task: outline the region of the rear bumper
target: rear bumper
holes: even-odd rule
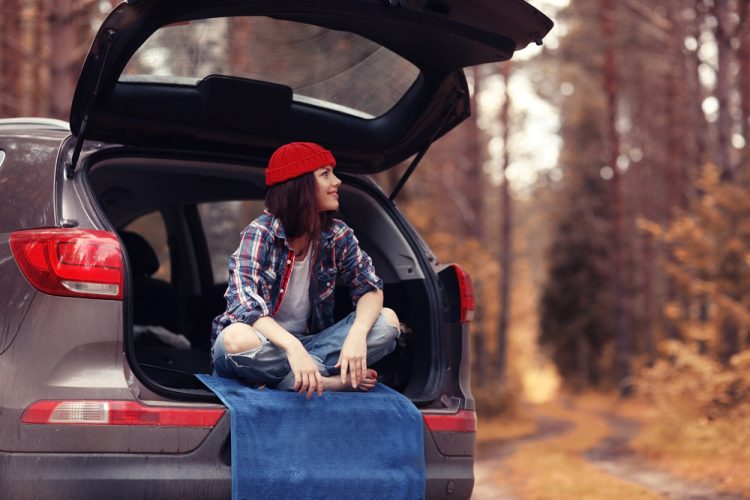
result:
[[[442,455],[431,433],[425,427],[424,434],[426,473],[426,495],[427,500],[438,499],[470,499],[475,479],[473,474],[475,433],[446,433],[452,436],[445,436],[451,440],[450,447],[462,455]]]
[[[150,499],[167,498],[196,499],[226,499],[231,497],[231,469],[227,437],[229,433],[229,418],[223,418],[197,449],[189,453],[180,454],[104,453],[10,453],[0,452],[0,498],[7,499],[61,500],[72,499]]]
[[[231,497],[231,466],[229,462],[230,450],[226,443],[229,419],[223,419],[197,451],[185,454],[100,454],[0,453],[0,498],[41,500],[92,499],[176,498],[187,499],[227,499]],[[448,456],[441,454],[430,432],[425,429],[426,499],[470,499],[473,486],[473,456]],[[466,433],[465,439],[474,441],[474,434]]]
[[[145,499],[173,498],[190,499],[227,499],[231,497],[231,468],[214,463],[205,463],[188,456],[172,455],[132,455],[0,454],[0,498],[13,499]]]

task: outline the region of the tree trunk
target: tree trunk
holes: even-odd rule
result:
[[[731,357],[740,351],[740,333],[738,323],[736,319],[730,315],[727,315],[721,322],[721,343],[719,353],[719,359],[724,365],[728,365]]]
[[[4,83],[0,87],[0,117],[10,117],[19,115],[18,102],[20,75],[20,62],[22,58],[12,42],[18,42],[20,35],[20,0],[3,0],[0,15],[0,59],[0,74]]]
[[[655,316],[654,311],[654,306],[656,298],[653,285],[655,278],[654,265],[655,253],[653,236],[645,231],[641,236],[641,260],[643,281],[642,292],[643,338],[647,364],[651,366],[655,361],[656,355],[654,333]],[[652,173],[653,165],[652,160],[645,160],[638,167],[638,184],[635,188],[638,198],[636,210],[640,211],[641,215],[648,220],[655,220],[654,200],[657,196]],[[634,68],[636,75],[635,81],[638,86],[637,95],[646,97],[643,73],[643,66],[640,62],[636,62]],[[638,123],[646,123],[645,103],[643,99],[639,99],[637,104],[636,119]],[[644,149],[644,158],[650,158],[649,154]],[[639,142],[645,143],[647,138],[643,137]]]
[[[77,78],[76,65],[78,61],[72,58],[77,48],[77,30],[74,22],[73,5],[72,0],[56,0],[52,5],[50,13],[50,37],[52,41],[50,72],[50,80],[53,86],[50,98],[50,113],[52,117],[67,120],[69,115],[69,108],[73,95]]]
[[[50,46],[47,36],[47,12],[48,2],[45,0],[36,0],[34,28],[34,48],[33,52],[37,57],[36,65],[33,70],[32,99],[33,110],[32,114],[36,116],[48,116],[49,113],[47,108],[46,99],[48,95],[46,91],[48,80],[47,76],[48,66],[46,63],[48,56],[46,48]]]
[[[729,0],[714,0],[714,7],[713,12],[716,19],[715,37],[718,51],[718,66],[716,76],[716,82],[715,95],[718,100],[718,160],[723,179],[733,182],[736,178],[736,169],[733,163],[731,138],[732,134],[732,124],[730,95],[731,83],[730,66],[732,61],[733,49],[731,43],[731,34],[729,16]]]
[[[484,183],[483,168],[483,150],[484,144],[481,139],[481,135],[478,123],[478,97],[481,90],[482,78],[480,67],[475,65],[471,70],[474,85],[474,89],[471,99],[471,105],[472,115],[468,121],[466,128],[467,132],[467,153],[466,176],[467,182],[465,193],[471,207],[474,227],[469,229],[471,235],[482,241],[484,235],[483,220]]]
[[[486,377],[487,373],[486,368],[486,356],[485,347],[486,343],[480,329],[473,325],[472,331],[473,331],[472,339],[473,343],[472,347],[473,369],[472,385],[478,387],[482,387],[486,385]]]
[[[709,149],[708,143],[709,129],[705,114],[702,109],[703,93],[698,70],[699,66],[698,52],[700,45],[693,52],[682,47],[683,77],[686,84],[687,99],[692,125],[692,132],[689,136],[694,138],[694,155],[692,163],[692,171],[687,172],[689,180],[700,175],[700,170],[708,159]],[[677,39],[682,40],[689,36],[695,39],[699,44],[700,34],[699,17],[696,12],[692,20],[687,20],[674,16],[676,30],[678,34]],[[687,194],[691,199],[696,193],[691,192]],[[690,5],[693,0],[687,0]],[[685,7],[684,2],[681,7]]]
[[[500,299],[500,314],[497,339],[496,372],[501,383],[505,380],[507,357],[507,344],[509,317],[511,302],[512,252],[513,245],[512,234],[512,199],[508,183],[507,172],[510,162],[509,146],[510,132],[510,118],[509,114],[510,102],[509,84],[511,72],[511,62],[506,62],[503,67],[503,72],[505,87],[505,98],[502,106],[500,119],[503,132],[503,152],[502,167],[503,177],[501,187],[501,213],[500,258],[501,274],[499,295]]]
[[[245,48],[252,43],[252,26],[246,17],[236,17],[230,19],[229,26],[229,45],[228,52],[230,67],[234,75],[240,75],[250,73],[252,66],[252,62],[250,59],[251,52]]]
[[[739,85],[741,101],[741,134],[745,141],[745,151],[750,150],[750,1],[744,0],[741,4],[739,11],[740,19],[738,30],[740,41],[738,52],[738,56],[740,68],[740,85]],[[750,158],[750,154],[745,153],[746,158]]]
[[[690,126],[693,109],[700,112],[703,124],[705,124],[705,118],[700,107],[701,99],[690,86],[700,84],[697,78],[697,70],[691,75],[687,72],[688,65],[686,61],[690,57],[685,48],[684,41],[687,35],[687,31],[684,20],[674,11],[681,4],[677,0],[669,9],[669,18],[675,35],[668,39],[669,56],[678,64],[682,71],[667,71],[667,97],[670,123],[668,127],[669,141],[669,172],[672,177],[669,181],[670,197],[670,209],[686,209],[692,196],[691,173],[690,169],[691,159],[697,157],[697,165],[700,165],[700,159],[705,149],[705,140],[701,135],[706,132]],[[690,99],[697,99],[697,107],[690,107],[695,102]],[[696,152],[690,151],[693,146]]]
[[[666,106],[667,126],[667,163],[665,171],[666,178],[667,202],[666,217],[671,217],[682,204],[680,195],[682,191],[679,172],[681,160],[679,153],[679,148],[681,141],[681,132],[679,127],[678,112],[678,90],[680,82],[678,74],[673,71],[668,71],[664,89],[665,93],[664,98]]]
[[[656,359],[656,353],[654,333],[654,309],[655,295],[653,290],[654,274],[654,267],[653,263],[655,254],[654,249],[654,244],[652,235],[647,233],[643,235],[642,239],[643,277],[643,312],[644,316],[643,323],[643,331],[647,366],[652,366]]]
[[[34,51],[34,32],[33,25],[35,20],[34,15],[34,5],[28,0],[22,0],[19,5],[20,9],[19,13],[20,17],[20,32],[14,42],[18,44],[18,52],[17,56],[20,60],[19,75],[16,98],[18,101],[18,114],[22,116],[29,116],[33,114],[33,88],[32,90],[33,77],[37,64],[36,55]]]
[[[475,66],[470,70],[473,78],[473,93],[471,97],[471,105],[472,115],[466,125],[466,156],[467,160],[463,165],[466,182],[461,185],[461,192],[454,195],[461,199],[467,200],[468,214],[468,219],[471,223],[463,224],[467,237],[473,237],[482,242],[485,234],[483,213],[484,191],[483,160],[483,144],[478,123],[478,97],[481,90],[482,77],[480,68]],[[475,337],[475,357],[477,381],[477,385],[486,385],[485,378],[492,367],[485,351],[487,346],[485,319],[480,307],[476,312],[472,324]],[[485,286],[483,276],[476,276],[474,285],[475,299],[479,304],[483,303]]]
[[[717,80],[715,93],[719,103],[718,116],[718,158],[723,180],[730,182],[736,182],[738,177],[732,156],[733,147],[731,142],[732,126],[730,91],[732,85],[730,67],[733,58],[732,35],[730,24],[729,0],[714,0],[713,13],[716,19],[715,37],[717,42],[718,58]],[[730,357],[739,350],[739,327],[735,318],[728,314],[721,323],[721,347],[720,358],[722,362],[727,363]],[[731,278],[736,277],[731,273],[726,273],[725,277]]]
[[[641,304],[643,347],[646,354],[646,363],[650,366],[654,364],[656,356],[654,332],[655,320],[654,307],[656,299],[653,283],[656,275],[654,271],[654,238],[649,232],[639,232],[640,240],[640,268],[642,279],[642,300]],[[658,196],[654,182],[653,169],[654,165],[650,155],[651,146],[649,138],[650,133],[646,127],[637,127],[635,133],[635,143],[640,145],[644,157],[635,167],[635,185],[631,185],[631,189],[635,194],[635,205],[633,209],[636,215],[651,221],[655,220],[654,201]],[[632,64],[635,94],[638,98],[634,100],[635,108],[635,114],[634,119],[636,123],[647,124],[650,106],[647,100],[649,93],[644,73],[644,62],[638,57]]]
[[[577,390],[581,390],[592,385],[592,375],[589,362],[590,352],[588,340],[584,336],[579,334],[575,338],[576,379],[573,387]]]
[[[630,378],[630,342],[626,325],[626,301],[623,277],[624,255],[623,220],[623,202],[621,178],[617,163],[620,152],[619,135],[617,131],[618,77],[615,54],[616,3],[612,0],[600,0],[600,26],[605,47],[603,70],[603,81],[607,102],[606,126],[608,143],[608,160],[613,172],[611,184],[612,253],[613,257],[611,271],[615,304],[615,374],[622,396],[628,396],[633,392]]]
[[[709,298],[705,295],[701,295],[699,298],[699,303],[698,320],[701,324],[706,325],[710,319],[709,310],[710,303]],[[699,353],[703,355],[708,354],[708,343],[706,339],[701,339],[698,343]]]

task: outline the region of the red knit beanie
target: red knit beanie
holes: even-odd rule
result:
[[[266,172],[266,186],[271,186],[292,179],[326,166],[334,167],[337,163],[331,152],[314,143],[306,142],[292,142],[278,148],[271,156]]]

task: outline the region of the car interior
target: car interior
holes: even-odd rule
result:
[[[132,344],[131,361],[144,376],[162,386],[187,391],[204,387],[192,374],[211,372],[210,348],[211,324],[214,317],[223,312],[229,255],[237,248],[241,230],[264,209],[264,169],[248,165],[191,159],[134,157],[130,156],[92,162],[87,174],[89,184],[106,217],[117,232],[125,248],[130,278],[130,291],[126,290],[133,326],[127,330],[127,341]],[[376,197],[375,187],[359,178],[338,174],[342,177],[340,217],[353,228],[362,248],[371,256],[377,272],[384,282],[385,305],[396,311],[407,332],[399,340],[396,351],[375,365],[381,381],[401,392],[419,394],[430,370],[431,320],[425,276],[412,247],[388,211],[383,194]],[[335,318],[340,319],[353,310],[346,286],[336,286]]]

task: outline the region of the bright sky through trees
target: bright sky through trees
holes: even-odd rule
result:
[[[510,87],[510,92],[512,103],[512,125],[516,129],[511,131],[511,165],[508,171],[508,176],[513,190],[520,194],[529,188],[535,181],[539,173],[546,171],[552,180],[559,180],[562,174],[556,167],[561,144],[561,140],[558,134],[560,117],[557,109],[551,104],[540,97],[535,91],[527,73],[522,68],[512,73]],[[497,118],[504,97],[504,83],[500,75],[492,75],[485,80],[479,101],[480,126],[493,138],[489,145],[489,158],[485,168],[495,183],[502,183],[502,175],[499,170],[500,160],[504,146],[501,139],[501,127]],[[565,28],[555,17],[556,12],[568,5],[568,0],[536,0],[529,2],[556,22],[555,26],[543,42],[546,47],[557,47],[559,36],[564,36]],[[531,45],[514,54],[514,60],[528,60],[539,54],[543,48],[535,45]],[[560,92],[571,93],[575,90],[569,85]]]

